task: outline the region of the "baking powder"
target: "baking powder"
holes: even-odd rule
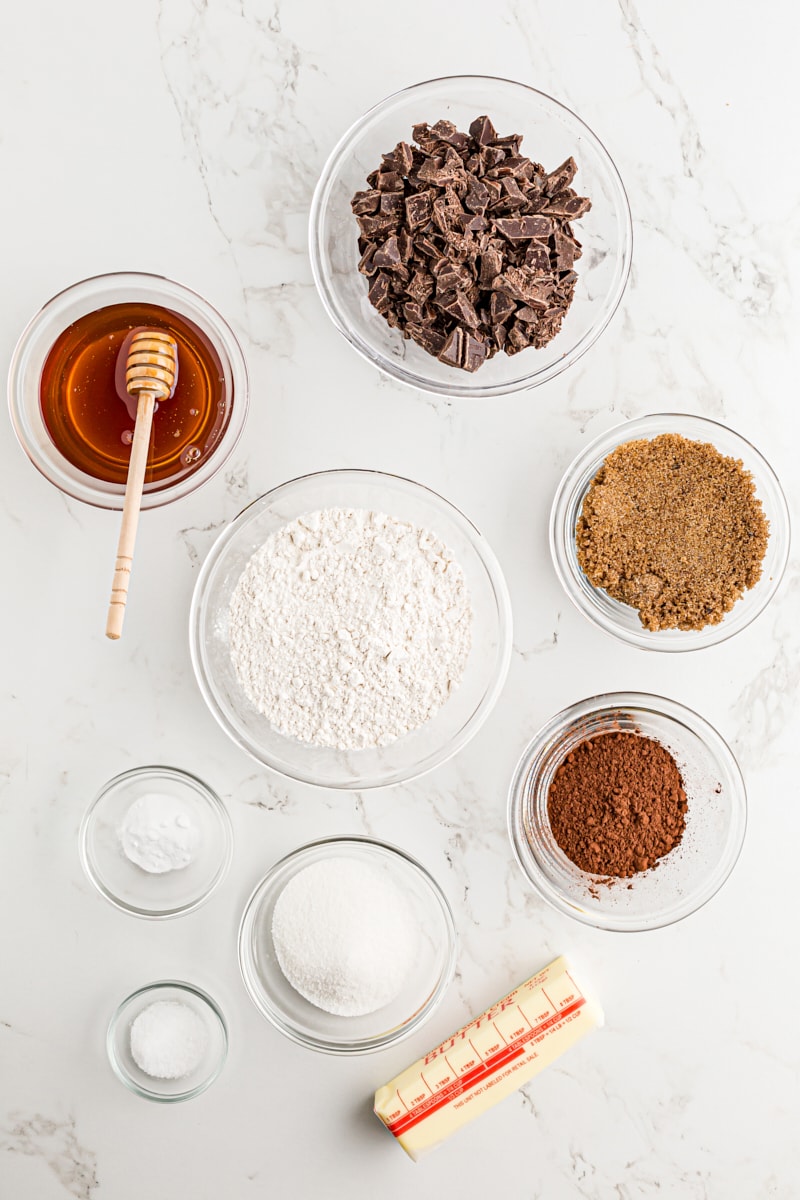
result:
[[[157,874],[184,868],[194,860],[200,841],[200,832],[189,808],[174,796],[158,793],[148,793],[135,800],[128,809],[118,832],[123,851],[129,860],[147,872]]]

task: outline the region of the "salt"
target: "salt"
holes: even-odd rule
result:
[[[128,809],[118,832],[123,852],[130,861],[149,873],[161,873],[185,868],[193,861],[200,841],[200,834],[190,809],[178,799],[167,794],[151,793],[139,797]]]
[[[202,1017],[185,1003],[165,1000],[153,1002],[140,1012],[132,1023],[130,1033],[131,1056],[142,1071],[152,1077],[166,1079],[180,1079],[196,1070],[203,1058],[208,1044],[208,1029]]]
[[[332,1014],[350,1017],[371,1013],[390,1003],[401,991],[413,969],[417,957],[419,934],[410,905],[394,881],[383,871],[354,858],[340,857],[312,863],[289,881],[278,898],[273,912],[272,937],[277,959],[284,976],[296,991],[317,1007]]]

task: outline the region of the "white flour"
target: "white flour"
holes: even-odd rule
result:
[[[249,700],[282,733],[308,743],[347,750],[386,745],[431,720],[462,678],[471,645],[472,610],[463,571],[440,540],[430,532],[374,511],[333,508],[304,515],[273,533],[251,557],[233,593],[230,606],[229,639],[234,670]]]

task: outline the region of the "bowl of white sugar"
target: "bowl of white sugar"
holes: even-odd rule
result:
[[[502,689],[511,655],[511,608],[503,573],[486,539],[456,507],[426,487],[403,478],[368,470],[337,470],[304,476],[279,486],[250,505],[221,534],[205,562],[195,589],[190,618],[191,653],[197,680],[209,709],[229,736],[258,761],[291,778],[322,786],[360,789],[395,784],[431,770],[463,747],[486,719]]]
[[[452,980],[456,954],[456,935],[451,909],[439,885],[419,862],[398,848],[366,837],[331,837],[302,846],[275,864],[254,890],[246,906],[239,930],[239,962],[246,988],[258,1010],[287,1037],[311,1049],[348,1056],[383,1049],[416,1031],[436,1009]]]

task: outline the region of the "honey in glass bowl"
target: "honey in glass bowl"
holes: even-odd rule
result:
[[[128,341],[135,331],[146,327],[167,331],[178,346],[178,374],[174,394],[155,411],[141,508],[154,508],[186,497],[213,478],[230,456],[241,435],[249,408],[249,389],[246,363],[237,336],[219,312],[201,294],[162,276],[137,272],[116,272],[81,280],[53,296],[31,319],[18,340],[9,366],[8,395],[11,422],[22,449],[40,473],[65,495],[100,508],[122,510],[136,413],[136,398],[127,395],[124,383]]]
[[[133,331],[144,327],[169,331],[178,345],[178,374],[172,398],[156,405],[145,482],[177,481],[198,468],[224,433],[232,408],[221,362],[211,342],[194,322],[164,307],[144,302],[111,304],[81,316],[64,329],[49,351],[42,368],[40,391],[42,416],[50,437],[61,454],[78,469],[107,483],[126,483],[136,412],[136,400],[125,392],[125,346]]]

